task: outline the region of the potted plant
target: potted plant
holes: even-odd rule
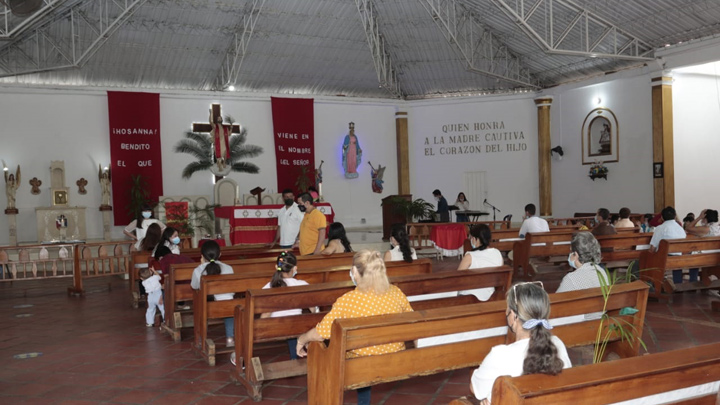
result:
[[[407,223],[413,222],[413,220],[421,220],[431,218],[434,213],[435,209],[434,205],[422,199],[418,198],[413,201],[409,201],[401,197],[394,197],[391,201],[397,212],[405,217]]]
[[[145,205],[155,206],[150,201],[148,188],[149,188],[147,180],[141,175],[131,175],[130,194],[130,199],[129,203],[126,207],[127,212],[133,219],[137,217],[140,212]]]

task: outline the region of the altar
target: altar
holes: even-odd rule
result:
[[[281,204],[277,205],[261,205],[233,206],[219,207],[215,209],[215,213],[216,217],[229,219],[230,225],[230,241],[232,245],[255,244],[268,244],[273,242],[276,234],[278,220],[277,215],[284,205]],[[334,222],[334,211],[330,203],[315,203],[316,209],[325,214],[328,225]]]
[[[53,241],[76,240],[85,240],[87,236],[86,232],[85,207],[58,207],[35,207],[36,217],[37,235],[39,243]],[[64,227],[65,236],[61,234],[61,228],[57,226],[57,221],[62,215],[65,220]]]

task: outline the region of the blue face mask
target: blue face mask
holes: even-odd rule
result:
[[[179,244],[181,240],[179,237],[175,237],[170,240],[173,244],[178,245],[179,245]]]
[[[572,269],[577,269],[577,267],[574,260],[571,259],[573,253],[571,252],[568,257],[568,263]]]
[[[353,273],[352,271],[352,267],[349,272],[349,273],[351,280],[355,286],[357,286],[356,279],[355,281]]]
[[[143,218],[148,219],[151,217],[152,213],[149,211],[143,211],[142,214]]]
[[[473,239],[470,240],[472,249],[476,249],[477,247],[473,241],[471,240]]]

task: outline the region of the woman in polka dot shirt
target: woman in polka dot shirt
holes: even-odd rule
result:
[[[408,312],[413,310],[404,293],[397,287],[389,283],[384,262],[380,253],[376,251],[362,250],[355,254],[350,274],[356,288],[337,299],[330,311],[315,328],[298,337],[297,355],[304,358],[307,354],[305,346],[312,341],[321,341],[331,338],[331,327],[334,319],[353,318]],[[405,349],[404,342],[398,342],[357,349],[349,352],[347,357],[357,357],[396,352]],[[370,387],[358,389],[358,404],[370,404]]]

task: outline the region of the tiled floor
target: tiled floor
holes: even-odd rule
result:
[[[96,279],[85,283],[89,294],[84,298],[69,298],[63,292],[69,280],[0,284],[0,307],[3,318],[0,342],[0,404],[92,404],[96,403],[159,404],[252,404],[243,387],[230,381],[228,356],[219,357],[217,367],[209,367],[191,350],[189,333],[185,335],[182,342],[175,343],[157,328],[146,328],[144,324],[144,309],[133,310],[130,306],[127,282],[117,279]],[[710,311],[710,301],[718,298],[695,293],[675,294],[673,304],[649,302],[644,337],[649,353],[719,341],[720,313]],[[380,385],[373,388],[373,404],[423,404],[448,403],[452,398],[468,394],[469,368],[400,382]],[[300,404],[306,402],[306,377],[274,381],[263,391],[266,404]],[[452,270],[459,263],[454,259],[447,259],[436,264],[436,271]],[[266,357],[286,356],[285,350],[279,347],[266,351]],[[587,351],[572,352],[574,363],[587,361]],[[25,353],[39,353],[36,357],[14,358]],[[353,393],[345,396],[351,402],[356,399]]]

